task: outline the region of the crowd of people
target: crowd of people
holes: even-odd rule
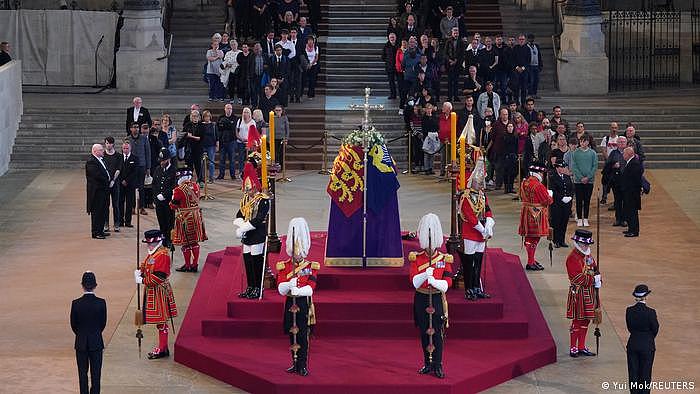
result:
[[[203,76],[209,87],[209,101],[226,101],[257,107],[272,97],[285,107],[291,102],[300,103],[303,96],[310,100],[314,99],[319,66],[320,54],[317,42],[318,24],[320,17],[320,4],[316,1],[307,1],[308,17],[300,15],[301,0],[260,0],[245,2],[228,0],[225,31],[214,33],[207,50]]]
[[[390,99],[399,99],[401,114],[407,109],[406,105],[411,101],[415,102],[425,98],[425,88],[436,101],[440,101],[442,76],[447,74],[447,88],[446,101],[455,102],[464,97],[471,95],[477,103],[489,84],[499,101],[490,106],[497,114],[500,103],[514,102],[523,107],[528,97],[538,98],[539,76],[542,69],[542,54],[533,34],[522,33],[515,36],[499,35],[482,37],[480,33],[468,34],[465,16],[460,14],[466,9],[457,2],[445,1],[432,4],[428,1],[423,1],[417,10],[412,2],[406,2],[397,15],[389,19],[387,30],[387,40],[382,55],[390,87]]]
[[[463,4],[459,2],[422,2],[418,6],[411,2],[399,2],[397,15],[390,18],[387,29],[387,40],[381,55],[388,78],[391,100],[399,99],[399,112],[411,137],[411,173],[434,174],[434,158],[437,153],[446,162],[447,147],[450,137],[450,112],[458,114],[458,133],[462,133],[471,115],[476,135],[475,145],[483,149],[488,160],[488,188],[516,194],[515,184],[526,178],[532,162],[541,161],[546,164],[550,175],[565,175],[571,178],[572,186],[567,190],[575,200],[575,219],[578,227],[589,227],[590,208],[598,166],[597,144],[582,122],[576,122],[574,129],[562,116],[562,107],[554,106],[549,114],[535,107],[538,96],[539,74],[543,67],[541,50],[533,34],[501,35],[482,37],[479,32],[468,36]],[[615,226],[628,225],[627,236],[637,236],[639,232],[636,212],[639,208],[639,190],[648,190],[648,184],[641,173],[646,155],[634,123],[629,122],[618,146],[617,123],[611,124],[611,133],[601,141],[605,163],[602,173],[602,204],[607,203],[607,196],[612,189],[616,202],[609,208],[616,211]],[[641,171],[627,167],[630,156],[622,154],[628,145],[633,155]],[[447,93],[441,92],[441,83],[447,73]],[[445,166],[440,167],[440,175],[445,176]],[[457,102],[464,102],[460,109]]]
[[[168,113],[153,118],[140,97],[134,97],[132,106],[126,110],[126,134],[123,138],[106,137],[101,144],[93,145],[90,157],[86,164],[87,190],[87,210],[92,216],[92,238],[104,239],[111,231],[120,232],[122,227],[133,227],[132,217],[138,209],[140,215],[148,215],[147,209],[157,209],[160,203],[169,201],[166,194],[158,192],[159,188],[172,189],[171,185],[161,184],[164,180],[156,176],[160,167],[172,165],[174,170],[185,166],[193,171],[194,179],[200,188],[206,183],[225,179],[227,170],[231,180],[238,182],[242,180],[244,164],[250,152],[256,149],[260,136],[269,134],[269,112],[274,111],[275,143],[281,153],[282,146],[289,137],[289,122],[283,106],[270,98],[259,110],[244,106],[239,115],[233,114],[233,106],[229,104],[224,105],[224,113],[215,118],[209,110],[201,110],[198,104],[193,104],[179,128]],[[284,155],[278,155],[280,165]]]

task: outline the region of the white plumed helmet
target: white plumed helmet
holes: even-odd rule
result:
[[[290,257],[294,257],[294,253],[296,248],[296,256],[303,258],[307,257],[311,245],[310,234],[308,224],[304,218],[298,217],[290,220],[286,241],[286,252]]]
[[[426,249],[430,246],[434,250],[435,250],[441,247],[443,243],[443,233],[439,217],[431,212],[422,217],[418,225],[417,234],[420,242],[420,246],[422,249]]]

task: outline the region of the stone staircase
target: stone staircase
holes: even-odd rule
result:
[[[203,81],[202,74],[203,66],[206,62],[206,53],[211,37],[214,33],[223,31],[224,25],[223,7],[216,5],[207,5],[202,8],[190,9],[174,9],[171,21],[171,28],[173,36],[173,45],[169,62],[169,88],[183,94],[207,94],[207,84]]]
[[[326,18],[328,33],[326,41],[325,59],[321,62],[322,74],[326,84],[326,111],[325,124],[329,134],[335,137],[328,140],[328,160],[330,165],[338,150],[341,138],[361,124],[363,112],[347,110],[347,106],[352,103],[361,104],[365,86],[371,88],[372,104],[381,103],[385,105],[385,111],[371,111],[371,119],[374,125],[388,140],[399,139],[387,144],[395,160],[401,164],[405,163],[407,142],[405,138],[400,138],[403,134],[403,120],[397,115],[399,102],[385,100],[389,93],[388,83],[381,56],[382,49],[386,41],[386,25],[389,17],[395,14],[396,4],[391,0],[329,0],[322,9]]]
[[[467,8],[464,17],[468,35],[472,35],[478,31],[483,37],[488,35],[492,36],[496,34],[502,33],[503,29],[502,23],[502,19],[498,0],[472,0],[467,3]]]

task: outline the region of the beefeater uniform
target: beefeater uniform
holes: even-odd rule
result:
[[[179,183],[174,189],[172,199],[169,207],[175,211],[175,221],[172,233],[172,244],[181,246],[182,251],[185,263],[182,267],[178,268],[179,271],[197,272],[200,249],[199,243],[208,239],[206,233],[201,210],[199,206],[200,192],[198,183],[191,181],[191,172],[187,179],[180,178]]]
[[[585,342],[589,324],[591,320],[595,318],[596,300],[597,295],[595,290],[596,282],[596,276],[598,271],[596,262],[591,255],[590,248],[585,252],[577,246],[571,251],[566,260],[566,267],[570,284],[567,300],[567,308],[566,317],[572,320],[570,331],[570,354],[573,358],[582,353],[590,353],[587,348]]]
[[[168,320],[177,316],[178,312],[173,293],[169,280],[171,272],[170,267],[171,261],[168,248],[161,245],[149,253],[140,265],[140,275],[145,288],[142,309],[145,324],[155,324],[158,330],[159,338],[158,346],[149,354],[149,358],[159,358],[169,355],[168,344]]]
[[[522,203],[519,228],[519,235],[524,238],[524,243],[527,253],[527,265],[541,267],[535,260],[535,252],[541,236],[549,237],[549,206],[553,201],[542,181],[536,176],[532,174],[522,182],[520,190],[520,196]]]

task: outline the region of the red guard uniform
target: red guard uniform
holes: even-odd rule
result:
[[[528,257],[527,265],[532,266],[537,265],[535,258],[535,251],[540,237],[549,235],[549,216],[548,207],[553,203],[553,199],[549,195],[547,189],[537,177],[531,175],[523,181],[520,190],[520,196],[522,203],[521,213],[520,218],[519,233],[524,238],[524,242]]]
[[[490,237],[494,223],[493,216],[486,196],[482,190],[470,189],[462,195],[460,202],[459,213],[462,223],[461,230],[464,246],[464,252],[460,256],[465,287],[465,298],[471,300],[479,298],[489,298],[488,294],[483,292],[481,277],[481,270],[486,243],[486,238],[483,231]]]
[[[173,245],[181,245],[185,263],[181,270],[186,271],[196,272],[198,268],[199,251],[200,249],[199,242],[207,240],[203,219],[199,203],[200,190],[197,183],[187,180],[179,184],[173,191],[173,195],[170,204],[171,209],[175,210],[175,222],[171,237]]]
[[[424,280],[416,289],[414,296],[414,321],[416,325],[420,329],[422,346],[424,358],[424,365],[432,369],[442,368],[443,338],[443,325],[447,322],[448,312],[447,303],[443,292],[429,285],[428,280]],[[425,251],[409,253],[410,269],[410,279],[415,288],[417,284],[415,280],[417,275],[424,274],[429,267],[433,267],[433,277],[437,280],[443,280],[447,282],[447,290],[452,284],[453,272],[452,268],[453,256],[435,251],[431,262]],[[434,310],[432,314],[427,313],[431,297]],[[431,335],[433,348],[432,356],[428,350]],[[431,318],[432,318],[433,335],[428,332]]]
[[[566,317],[573,320],[570,331],[570,340],[571,345],[570,354],[574,355],[581,351],[588,351],[585,344],[588,327],[590,320],[595,318],[595,303],[596,295],[594,287],[595,281],[595,274],[597,271],[597,264],[590,254],[586,255],[575,247],[570,253],[566,261],[566,267],[570,283],[570,287],[567,300],[567,310]]]
[[[169,319],[178,316],[177,308],[169,281],[171,260],[170,260],[168,247],[160,246],[145,258],[140,267],[141,275],[145,289],[144,291],[143,306],[144,322],[147,324],[156,324],[159,332],[159,343],[158,347],[153,349],[153,354],[169,354],[168,349],[168,327],[167,323]]]
[[[320,267],[320,263],[303,260],[297,264],[290,259],[276,263],[278,288],[285,296],[285,303],[283,325],[284,333],[289,335],[290,341],[290,348],[294,362],[293,366],[288,371],[305,375],[307,366],[309,326],[315,325],[315,314],[311,295],[316,287],[318,271]],[[293,287],[291,281],[296,277],[296,286],[304,295],[292,296],[291,291]],[[294,313],[294,304],[296,304],[298,311]],[[295,355],[295,344],[297,350]],[[310,291],[306,286],[310,287]]]

